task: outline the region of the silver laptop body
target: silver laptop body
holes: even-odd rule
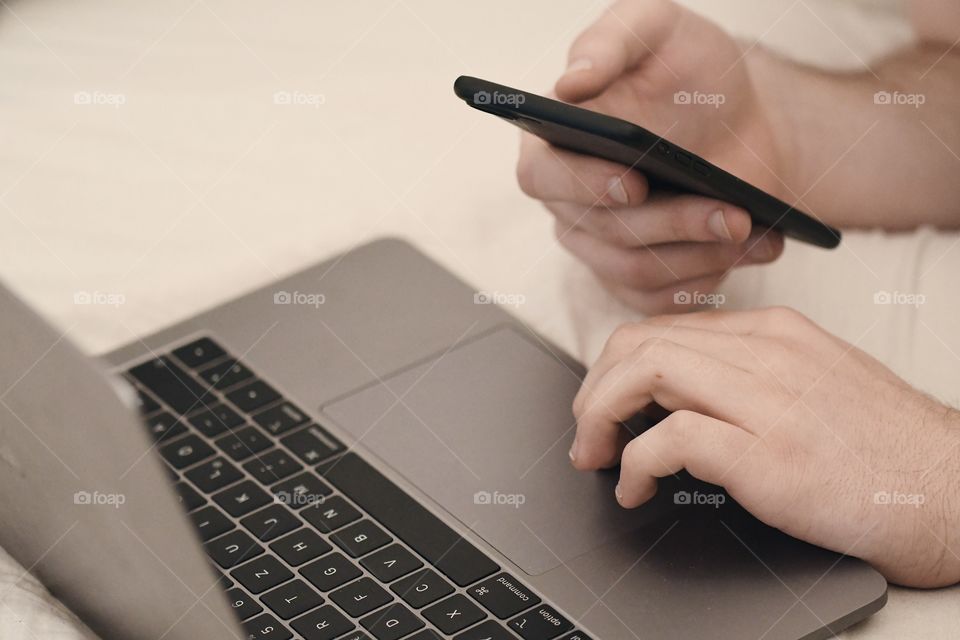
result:
[[[5,289],[0,288],[0,544],[103,638],[177,639],[323,637],[307,611],[285,621],[267,605],[273,586],[256,595],[244,585],[257,572],[221,567],[218,575],[170,480],[196,491],[191,471],[226,453],[221,435],[208,437],[183,418],[186,431],[155,443],[138,414],[124,372],[153,360],[209,337],[308,419],[275,438],[266,422],[231,405],[229,390],[214,392],[212,399],[235,410],[262,440],[248,459],[232,461],[246,483],[256,481],[254,463],[277,450],[329,484],[341,500],[388,537],[377,547],[412,556],[451,589],[443,598],[417,608],[395,580],[370,569],[379,557],[322,528],[318,536],[360,572],[347,586],[366,580],[392,599],[356,617],[335,598],[342,586],[323,591],[306,564],[290,564],[264,540],[262,559],[270,555],[321,596],[329,616],[343,616],[353,627],[338,638],[390,637],[384,621],[405,608],[420,627],[403,637],[455,628],[463,611],[473,612],[468,625],[441,637],[645,639],[692,638],[824,638],[872,614],[886,603],[886,581],[865,563],[799,542],[757,523],[728,499],[686,500],[684,496],[721,494],[684,476],[664,480],[655,501],[633,512],[620,509],[613,500],[615,473],[580,474],[566,458],[574,427],[570,407],[584,368],[502,309],[400,240],[386,239],[360,247],[118,349],[99,361],[86,357]],[[300,446],[312,424],[333,449],[314,458]],[[231,609],[237,597],[261,610],[242,626]],[[301,531],[312,528],[304,513],[321,508],[322,504],[291,507]],[[226,498],[197,492],[204,507],[220,507]],[[225,512],[231,530],[244,532],[251,524]],[[271,615],[280,629],[251,628]],[[203,386],[203,375],[180,362],[183,371]],[[418,532],[418,523],[430,521],[433,538]],[[272,505],[287,504],[265,483]],[[190,457],[208,445],[211,453],[199,461]],[[171,447],[190,437],[201,445]],[[232,583],[231,599],[224,596],[223,583]]]

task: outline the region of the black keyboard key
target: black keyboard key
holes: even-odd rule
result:
[[[248,640],[289,640],[294,635],[272,616],[268,614],[263,614],[243,624]]]
[[[155,399],[142,389],[138,388],[134,388],[137,394],[138,404],[138,410],[140,414],[146,416],[160,410],[161,408],[159,404]]]
[[[174,350],[173,353],[179,360],[189,367],[196,368],[226,355],[224,349],[217,344],[212,339],[204,337]]]
[[[572,629],[573,625],[553,608],[547,605],[541,605],[513,619],[507,625],[525,640],[551,640]]]
[[[249,596],[239,588],[227,590],[227,596],[237,618],[242,621],[246,620],[263,611],[262,607],[253,597]]]
[[[130,374],[161,400],[171,407],[177,412],[184,415],[196,410],[204,408],[204,401],[213,402],[206,388],[194,379],[185,371],[168,358],[162,357],[137,366],[130,370]]]
[[[211,494],[243,477],[242,473],[235,467],[222,457],[218,457],[195,467],[185,473],[186,477],[203,492]]]
[[[428,568],[411,575],[392,584],[390,589],[410,605],[415,608],[420,608],[428,605],[450,594],[454,591],[453,587],[436,572]]]
[[[434,631],[430,629],[424,629],[424,630],[406,639],[407,640],[444,640],[441,636]]]
[[[231,530],[235,525],[223,513],[213,506],[208,506],[195,512],[190,515],[195,527],[200,534],[203,541],[205,542]]]
[[[149,432],[154,441],[158,442],[162,440],[176,437],[186,432],[186,427],[176,418],[170,412],[162,411],[150,417],[145,420],[146,425]]]
[[[280,404],[262,411],[253,416],[253,420],[260,426],[273,435],[278,436],[308,421],[308,417],[301,411],[291,403],[285,401]]]
[[[325,600],[301,579],[296,579],[286,583],[263,595],[261,599],[276,615],[285,620],[298,616],[322,604]]]
[[[279,393],[262,380],[255,379],[248,382],[242,386],[225,394],[231,402],[242,410],[249,413],[267,404],[278,400],[280,397]]]
[[[243,518],[241,524],[261,541],[270,541],[301,526],[301,521],[283,505],[273,504]]]
[[[201,461],[214,454],[213,449],[197,435],[190,434],[182,438],[161,447],[160,451],[164,458],[175,468],[181,469]]]
[[[220,402],[209,404],[207,409],[192,414],[188,419],[191,425],[204,435],[211,437],[217,436],[228,429],[232,429],[242,424],[244,420],[237,412]]]
[[[370,578],[363,577],[331,593],[330,598],[350,616],[357,618],[384,605],[394,599],[391,595]]]
[[[257,480],[263,485],[272,485],[298,471],[302,470],[303,466],[283,450],[275,449],[271,451],[259,454],[256,458],[244,464],[244,468]]]
[[[488,557],[354,453],[348,452],[338,459],[326,465],[321,474],[380,523],[424,557],[459,586],[466,586],[496,572],[500,568]]]
[[[232,570],[231,575],[251,593],[258,594],[286,581],[293,577],[293,573],[276,558],[271,555],[262,555]]]
[[[538,605],[542,601],[528,588],[507,573],[500,573],[469,589],[467,593],[493,614],[502,620],[509,618],[532,606]]]
[[[241,461],[271,446],[267,437],[256,428],[251,426],[247,426],[227,434],[215,441],[216,445],[235,461]]]
[[[563,637],[561,640],[591,640],[590,636],[589,636],[584,633],[580,631],[575,631]]]
[[[397,544],[393,544],[362,559],[360,563],[377,578],[383,582],[390,582],[411,572],[421,567],[423,563],[403,547]]]
[[[281,443],[288,448],[304,462],[309,465],[316,465],[341,450],[343,445],[319,426],[315,424],[281,439]]]
[[[181,503],[187,511],[191,511],[205,504],[208,501],[194,489],[185,483],[180,482],[175,485],[177,490],[179,499]]]
[[[375,612],[360,620],[361,625],[374,635],[377,640],[396,640],[424,626],[424,623],[402,604],[397,603],[388,606],[382,610]]]
[[[421,613],[442,632],[451,635],[460,631],[486,617],[485,613],[473,602],[461,594],[456,594],[431,606]]]
[[[247,560],[254,558],[263,552],[263,548],[246,533],[241,530],[237,529],[204,545],[209,556],[223,569],[229,569]]]
[[[352,557],[356,558],[382,547],[391,541],[390,536],[370,520],[364,519],[339,531],[331,536],[332,540]]]
[[[336,640],[374,640],[366,632],[359,630],[355,630],[342,637]],[[413,638],[409,639],[413,640]]]
[[[270,548],[291,566],[298,566],[324,554],[331,550],[332,546],[311,528],[302,528],[270,544]]]
[[[271,502],[271,497],[252,481],[246,480],[222,491],[213,496],[214,501],[232,516],[241,517]]]
[[[322,591],[330,591],[361,575],[361,571],[344,556],[339,553],[329,553],[299,570],[302,575],[306,578],[316,587]]]
[[[332,606],[326,605],[294,620],[290,626],[306,640],[332,640],[355,628],[355,625]]]
[[[325,499],[320,503],[301,511],[301,516],[316,528],[325,533],[329,533],[360,518],[361,514],[340,496],[333,496]]]
[[[212,365],[200,371],[199,374],[209,385],[217,389],[227,389],[247,380],[254,375],[247,367],[237,360],[230,359],[223,362]]]
[[[330,495],[333,490],[313,473],[305,472],[272,487],[272,491],[277,499],[291,508],[298,509],[308,506],[322,503],[326,496]]]
[[[516,640],[516,636],[506,630],[496,622],[488,620],[456,636],[454,640]],[[414,637],[408,640],[415,640]]]

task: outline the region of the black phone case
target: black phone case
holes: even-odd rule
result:
[[[454,83],[455,93],[471,107],[496,115],[527,131],[536,135],[561,148],[613,161],[643,172],[653,188],[666,188],[700,195],[731,203],[748,211],[757,224],[778,230],[786,236],[825,248],[837,248],[841,239],[841,232],[661,137],[639,126],[623,120],[473,77],[461,76]]]

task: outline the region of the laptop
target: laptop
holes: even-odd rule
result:
[[[6,289],[0,289],[0,544],[103,639],[455,640],[803,639],[828,637],[877,611],[886,602],[886,581],[865,563],[794,540],[755,521],[719,490],[682,475],[664,480],[654,501],[634,511],[622,510],[613,501],[616,472],[578,473],[566,458],[574,427],[570,407],[584,368],[495,303],[498,297],[478,292],[401,240],[384,239],[362,246],[120,348],[98,360],[85,356]]]

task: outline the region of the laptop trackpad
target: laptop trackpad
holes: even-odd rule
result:
[[[354,438],[530,575],[541,574],[600,545],[617,535],[644,525],[664,510],[659,503],[628,512],[616,506],[613,494],[616,478],[614,472],[580,473],[571,468],[567,453],[573,437],[571,402],[579,386],[578,374],[528,337],[511,328],[503,328],[325,407],[324,411]]]

